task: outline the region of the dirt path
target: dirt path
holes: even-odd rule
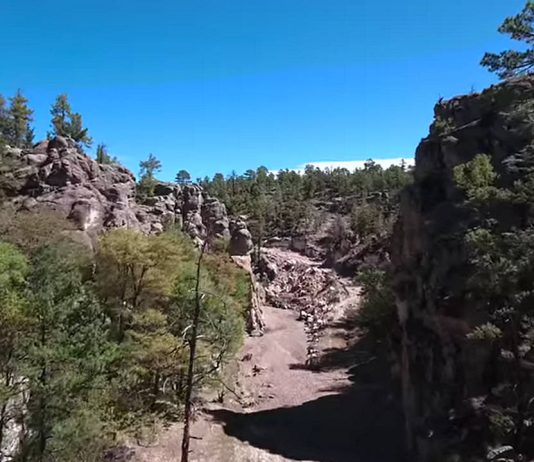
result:
[[[296,461],[333,462],[382,462],[397,461],[399,443],[395,437],[385,445],[380,439],[389,435],[392,419],[388,414],[386,426],[381,420],[383,411],[389,407],[388,398],[381,388],[367,384],[355,388],[353,374],[348,367],[358,356],[351,357],[336,366],[314,371],[305,366],[310,337],[305,333],[305,323],[298,320],[298,312],[264,306],[266,330],[264,336],[247,338],[241,354],[236,388],[242,397],[239,401],[228,393],[224,405],[210,403],[193,426],[192,462],[273,462]],[[358,290],[351,285],[331,312],[317,346],[321,355],[330,355],[335,358],[337,352],[346,353],[353,342],[351,328],[343,321],[345,311],[353,307],[358,297]],[[166,431],[155,446],[139,449],[135,460],[139,462],[176,462],[180,460],[180,426],[176,425]],[[300,262],[307,258],[298,256]]]

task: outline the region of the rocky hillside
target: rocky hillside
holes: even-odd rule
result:
[[[468,283],[476,270],[469,260],[465,240],[466,233],[481,219],[466,203],[465,195],[455,182],[454,167],[473,160],[477,155],[486,154],[502,187],[512,187],[518,179],[509,168],[515,155],[526,153],[533,140],[529,125],[533,112],[520,110],[524,104],[534,99],[534,75],[502,83],[481,93],[456,98],[438,104],[435,109],[435,120],[428,135],[417,148],[413,185],[407,188],[402,198],[400,218],[394,234],[393,257],[398,314],[402,328],[401,369],[408,442],[417,452],[422,460],[435,460],[437,454],[454,453],[453,448],[465,448],[457,452],[468,454],[467,448],[483,451],[496,439],[486,431],[488,418],[493,422],[500,399],[496,390],[500,361],[492,344],[479,341],[467,334],[490,319],[488,313],[481,304],[474,301]],[[501,232],[533,223],[529,207],[517,205],[500,206],[487,215],[495,217],[490,225],[497,224]]]
[[[155,187],[154,196],[146,199],[141,203],[136,200],[136,183],[134,175],[130,171],[118,164],[101,164],[84,154],[69,138],[57,137],[49,141],[43,141],[30,150],[8,149],[4,157],[14,167],[3,174],[4,194],[16,210],[36,211],[45,208],[59,211],[71,220],[78,229],[74,232],[78,239],[92,245],[95,236],[106,229],[125,227],[141,230],[146,233],[159,233],[173,224],[180,227],[194,239],[199,241],[208,237],[229,240],[231,255],[247,255],[252,247],[251,237],[244,222],[238,219],[233,220],[229,218],[224,204],[206,194],[199,185],[179,185],[171,183],[158,183]]]

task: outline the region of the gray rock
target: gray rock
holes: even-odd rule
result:
[[[61,212],[74,222],[79,231],[95,235],[106,229],[121,227],[133,228],[148,233],[159,233],[173,225],[179,226],[199,243],[206,238],[230,239],[230,224],[224,204],[206,194],[200,186],[192,184],[180,186],[172,183],[157,182],[154,196],[146,199],[143,204],[136,203],[136,182],[132,172],[119,165],[99,164],[81,151],[71,138],[57,137],[37,144],[32,149],[22,150],[9,149],[10,156],[20,160],[20,167],[10,173],[20,186],[19,191],[10,191],[11,201],[16,207],[26,210],[38,210],[42,208],[50,208]],[[235,226],[234,251],[246,256],[252,246],[246,224],[241,220]]]
[[[60,150],[66,149],[70,146],[66,138],[62,136],[57,136],[53,138],[48,142],[47,150],[50,150],[55,149],[59,151]]]

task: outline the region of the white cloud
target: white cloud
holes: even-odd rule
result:
[[[291,170],[302,173],[307,165],[312,165],[323,170],[327,168],[331,169],[340,168],[345,168],[350,171],[363,168],[367,160],[351,160],[349,161],[313,161],[302,164]],[[375,163],[380,165],[384,168],[387,168],[392,165],[401,165],[403,159],[407,166],[414,166],[414,158],[408,158],[396,157],[394,158],[373,159]],[[272,172],[276,173],[277,171]]]

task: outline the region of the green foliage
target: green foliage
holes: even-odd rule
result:
[[[470,161],[455,167],[453,173],[454,180],[457,186],[466,192],[467,197],[472,201],[484,202],[490,199],[498,196],[499,190],[493,186],[497,176],[493,168],[490,157],[485,154],[478,154]]]
[[[232,215],[247,215],[249,225],[256,243],[264,239],[275,236],[288,236],[309,232],[317,218],[313,212],[325,202],[340,204],[347,209],[348,214],[353,204],[355,210],[363,204],[364,208],[370,200],[380,202],[381,216],[386,224],[398,202],[397,195],[400,190],[411,181],[411,175],[405,166],[394,166],[384,169],[372,161],[368,161],[363,169],[358,169],[352,172],[342,168],[322,170],[312,166],[307,166],[303,174],[288,170],[282,170],[275,174],[262,167],[255,170],[249,170],[240,176],[234,172],[226,178],[219,172],[211,180],[207,178],[201,181],[201,185],[212,195],[223,201]]]
[[[83,123],[82,116],[78,113],[74,113],[72,110],[66,94],[59,94],[51,108],[50,112],[52,116],[52,135],[59,136],[66,136],[71,138],[79,144],[88,147],[92,146],[92,140],[88,133],[88,129],[83,127]]]
[[[33,112],[28,106],[28,101],[19,89],[14,96],[9,99],[10,103],[7,109],[4,98],[0,96],[0,145],[8,145],[19,148],[31,147],[33,140],[33,130],[31,126]]]
[[[21,346],[27,331],[27,319],[25,314],[26,306],[25,292],[26,286],[26,278],[29,271],[29,265],[27,259],[11,244],[0,242],[0,330],[2,334],[0,338],[0,445],[1,448],[6,428],[18,418],[18,412],[11,410],[9,404],[19,396],[22,390],[22,385],[20,379],[22,372],[23,350]]]
[[[179,184],[186,184],[190,182],[191,180],[191,176],[188,171],[184,170],[180,170],[176,175],[175,181]]]
[[[500,27],[498,32],[508,35],[513,39],[525,43],[526,47],[524,51],[509,50],[497,54],[493,53],[486,53],[480,63],[491,71],[496,72],[501,79],[506,79],[516,76],[530,73],[534,67],[534,1],[528,0],[525,6],[521,12],[514,16],[506,18]]]
[[[124,338],[125,332],[133,314],[143,307],[152,307],[164,302],[170,294],[175,276],[178,270],[178,265],[182,257],[181,249],[186,255],[191,252],[185,241],[174,235],[166,234],[158,236],[148,236],[132,230],[118,229],[110,232],[101,239],[96,258],[96,268],[95,277],[98,290],[106,304],[113,323],[114,336],[120,343]]]
[[[9,114],[5,98],[0,94],[0,155],[2,155],[4,148],[8,141],[9,131],[8,133],[10,121]]]
[[[392,227],[393,220],[388,220],[387,213],[380,207],[375,204],[371,203],[369,204],[353,205],[350,218],[351,220],[350,226],[354,234],[362,241],[369,237],[380,235],[382,233],[389,233]]]
[[[161,163],[151,152],[148,157],[145,161],[140,161],[140,180],[138,184],[138,194],[141,198],[146,197],[150,197],[154,195],[154,190],[156,183],[155,174],[161,170]]]
[[[201,269],[201,280],[200,284],[201,298],[201,307],[199,325],[197,336],[197,350],[195,366],[195,388],[218,377],[222,368],[238,349],[241,344],[245,312],[250,302],[250,280],[245,272],[237,267],[224,254],[206,255],[206,264]],[[172,319],[173,331],[176,335],[185,339],[193,321],[195,301],[196,268],[194,264],[188,264],[182,271],[178,277],[176,283],[173,302],[169,315]]]
[[[24,162],[10,151],[0,146],[0,206],[5,198],[16,195],[24,184],[23,178],[18,177],[17,172],[19,169],[23,169],[25,166]]]
[[[387,340],[391,335],[392,331],[397,322],[396,308],[390,273],[382,270],[372,269],[358,273],[356,281],[362,286],[362,299],[357,320],[359,325],[368,330],[373,337],[378,340]]]
[[[56,243],[63,240],[68,239],[67,232],[73,229],[72,223],[68,221],[64,215],[58,212],[50,210],[45,210],[37,212],[18,212],[8,207],[0,209],[0,235],[2,239],[15,245],[27,253],[31,255],[40,249],[43,245],[48,244]],[[58,230],[63,230],[63,232],[58,232]]]
[[[125,432],[145,433],[146,426],[160,419],[175,419],[180,415],[184,396],[185,378],[189,362],[188,347],[198,253],[189,238],[177,233],[150,236],[124,229],[116,230],[102,236],[95,259],[81,247],[64,239],[46,240],[45,235],[30,239],[23,230],[37,222],[35,216],[14,214],[6,226],[18,223],[7,236],[19,246],[0,241],[0,424],[0,445],[7,434],[7,426],[15,422],[24,423],[21,428],[20,459],[65,462],[76,460],[100,462],[104,450],[119,442],[110,437]],[[250,279],[224,253],[207,254],[201,270],[202,301],[194,389],[217,382],[223,368],[242,343],[244,316],[250,302]],[[59,233],[50,231],[47,223],[44,229],[49,238]]]
[[[108,153],[107,148],[105,144],[102,143],[97,146],[96,150],[95,159],[98,163],[103,164],[117,164],[118,162],[117,158],[113,156],[113,157]]]
[[[30,459],[40,460],[69,461],[76,446],[78,455],[91,455],[92,444],[87,441],[91,436],[98,437],[97,442],[106,436],[99,431],[105,426],[105,389],[107,385],[105,374],[113,348],[106,337],[106,319],[95,296],[83,283],[83,263],[78,257],[79,253],[73,245],[60,244],[45,247],[35,255],[31,274],[28,281],[28,293],[27,316],[29,320],[29,328],[25,339],[26,347],[24,374],[29,383],[30,398],[27,404],[30,414],[29,433],[22,447]],[[67,434],[71,436],[65,440],[54,439]]]
[[[470,266],[467,282],[468,298],[485,316],[481,324],[475,325],[467,338],[485,343],[494,356],[492,360],[495,364],[488,388],[492,390],[488,399],[488,427],[496,443],[512,445],[516,451],[522,451],[526,442],[533,436],[528,423],[534,418],[534,413],[529,404],[533,400],[528,378],[522,367],[534,347],[534,317],[532,309],[534,302],[534,230],[531,217],[532,189],[534,182],[534,152],[528,143],[523,149],[512,153],[503,161],[504,173],[500,176],[494,172],[490,157],[478,154],[472,161],[455,168],[454,177],[457,185],[466,192],[468,205],[471,212],[471,227],[465,234],[465,245]],[[534,136],[534,126],[532,122],[531,103],[527,101],[513,108],[506,116],[510,122],[526,140]]]
[[[453,131],[455,127],[453,120],[436,117],[431,127],[431,133],[439,136],[443,136],[448,134]]]
[[[491,323],[487,323],[480,325],[475,327],[475,328],[472,332],[468,334],[468,338],[476,340],[487,340],[491,341],[496,340],[502,337],[502,330],[498,327]]]

